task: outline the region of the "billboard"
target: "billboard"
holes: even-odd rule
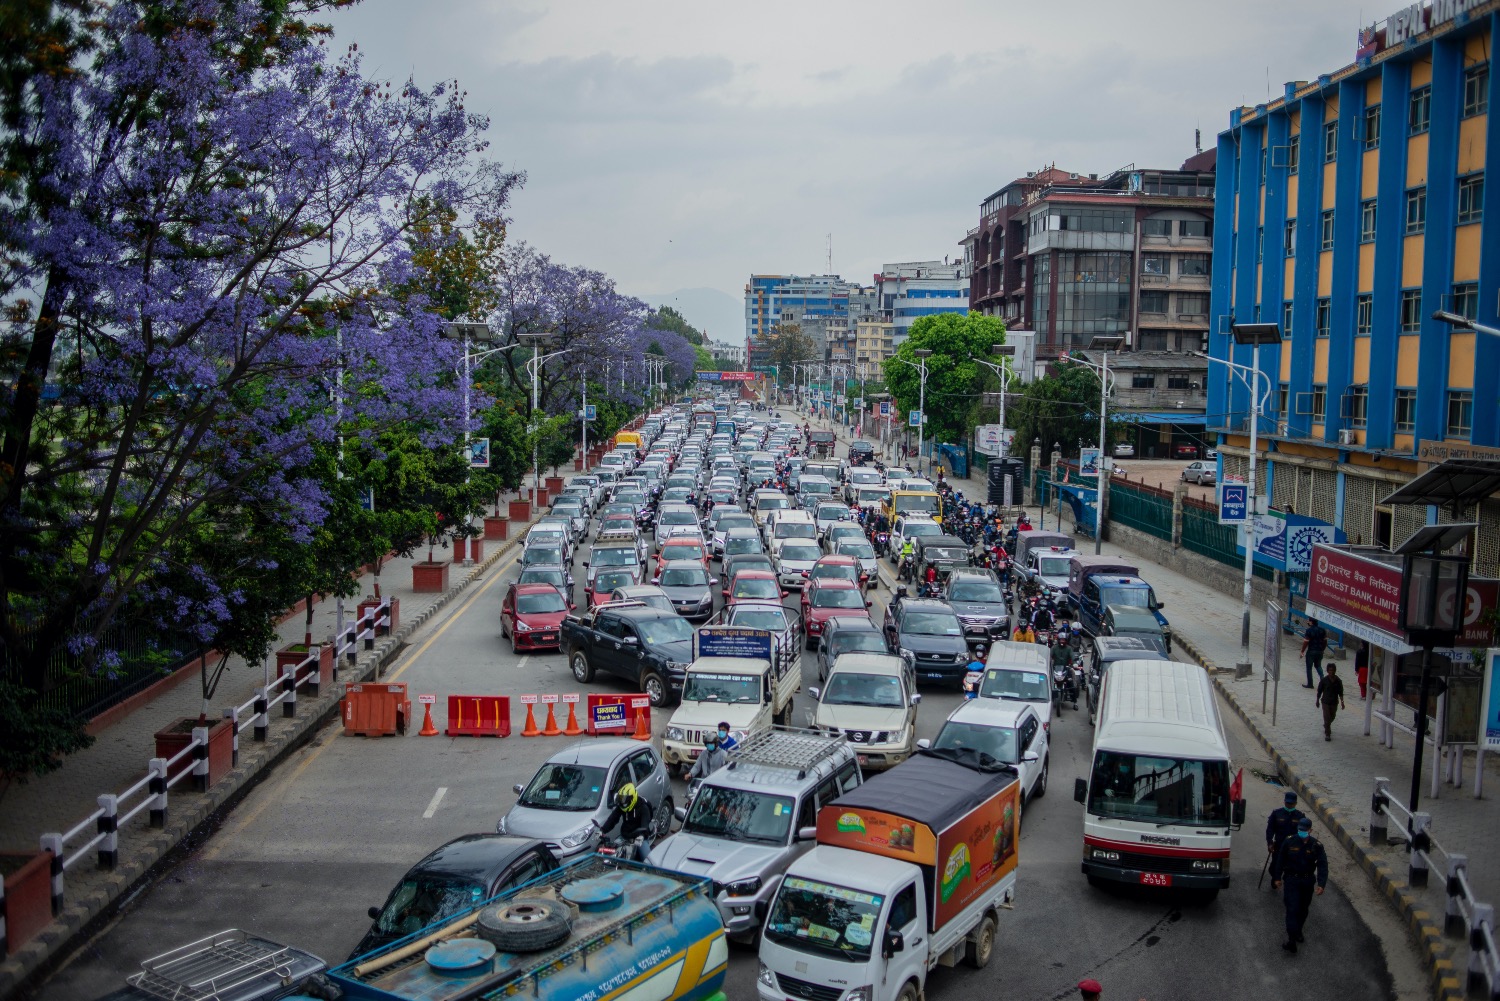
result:
[[[1249,486],[1242,482],[1223,482],[1218,485],[1218,519],[1220,524],[1243,524],[1249,519]]]
[[[1307,602],[1356,623],[1356,636],[1360,626],[1377,630],[1404,648],[1404,636],[1399,625],[1399,610],[1402,599],[1402,570],[1400,565],[1383,562],[1331,546],[1317,545],[1314,550],[1308,585]],[[1455,642],[1455,647],[1482,647],[1491,645],[1491,630],[1482,618],[1484,610],[1494,607],[1500,598],[1500,580],[1473,578],[1468,581],[1463,614],[1464,629]],[[1378,642],[1382,637],[1360,636]]]
[[[1015,429],[1002,428],[998,423],[977,426],[974,449],[977,453],[998,458],[1007,456],[1014,439]]]
[[[1237,552],[1244,553],[1247,533],[1253,533],[1255,562],[1289,573],[1304,573],[1309,571],[1314,546],[1341,544],[1348,540],[1344,532],[1319,519],[1271,510],[1264,514],[1250,514],[1237,532]]]

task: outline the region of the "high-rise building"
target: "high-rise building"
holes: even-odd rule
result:
[[[834,318],[842,322],[833,325],[835,330],[847,329],[850,293],[859,291],[859,286],[836,275],[752,275],[745,287],[746,338],[750,368],[766,364],[760,344],[765,336],[784,320],[783,310],[792,310],[803,329],[817,343],[818,359],[826,358],[828,321]]]
[[[961,262],[932,261],[885,264],[874,279],[879,309],[893,320],[895,345],[899,346],[908,336],[911,325],[920,317],[945,313],[968,313],[970,306],[970,285]]]
[[[1494,381],[1500,369],[1500,338],[1458,330],[1432,315],[1447,310],[1496,327],[1500,301],[1500,212],[1484,205],[1487,153],[1500,151],[1500,132],[1488,129],[1488,110],[1500,97],[1490,61],[1500,17],[1497,1],[1439,0],[1405,9],[1363,33],[1354,63],[1307,82],[1288,83],[1276,101],[1230,111],[1230,127],[1220,135],[1209,353],[1248,366],[1252,349],[1233,344],[1232,322],[1277,323],[1285,342],[1261,349],[1260,364],[1273,388],[1259,428],[1258,488],[1277,506],[1332,522],[1355,541],[1389,546],[1403,541],[1428,518],[1425,507],[1381,505],[1379,501],[1430,463],[1451,455],[1500,459],[1500,413]],[[1222,436],[1224,475],[1246,475],[1251,396],[1220,364],[1209,373],[1209,415]],[[1486,500],[1470,513],[1480,524],[1475,565],[1489,574],[1500,560],[1500,501]]]

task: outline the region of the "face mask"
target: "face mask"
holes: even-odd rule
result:
[[[728,735],[727,731],[721,730],[719,732],[720,740],[726,739]]]
[[[1310,835],[1310,831],[1303,831],[1299,830],[1297,833],[1298,838],[1307,839]]]

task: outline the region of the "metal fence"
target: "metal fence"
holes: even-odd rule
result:
[[[1117,479],[1111,479],[1109,486],[1108,509],[1109,521],[1119,523],[1168,541],[1172,540],[1172,498],[1153,489],[1128,485]]]
[[[197,656],[190,638],[182,634],[166,634],[131,623],[118,623],[110,626],[99,641],[98,648],[110,650],[119,660],[114,665],[101,665],[59,646],[49,656],[42,688],[37,702],[38,708],[65,712],[75,718],[92,718],[188,664]],[[12,657],[0,658],[0,677],[21,684],[21,667]]]

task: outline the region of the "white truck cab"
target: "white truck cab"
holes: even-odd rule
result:
[[[768,629],[709,625],[698,628],[693,639],[694,658],[686,671],[680,703],[669,719],[663,736],[662,756],[668,765],[687,770],[703,750],[706,735],[725,721],[736,743],[770,731],[774,723],[789,723],[792,699],[800,686],[800,649],[794,657],[787,650],[782,637]]]

